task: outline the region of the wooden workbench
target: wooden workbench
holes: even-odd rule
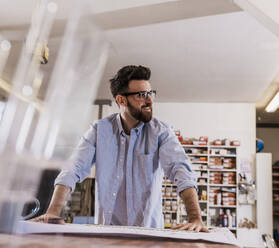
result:
[[[9,248],[13,247],[22,248],[81,248],[106,247],[157,247],[155,248],[164,247],[206,248],[232,248],[237,246],[223,244],[219,244],[200,241],[196,242],[186,242],[183,240],[177,240],[157,238],[138,238],[108,237],[95,237],[83,235],[49,235],[51,234],[43,235],[25,235],[18,235],[0,234],[0,248]]]

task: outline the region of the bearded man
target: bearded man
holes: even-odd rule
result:
[[[181,229],[199,231],[208,231],[203,224],[198,203],[196,178],[188,158],[173,131],[170,127],[152,116],[152,109],[153,101],[157,92],[151,88],[150,80],[151,72],[148,67],[129,65],[120,69],[111,81],[111,92],[121,112],[92,123],[90,128],[82,137],[75,153],[73,166],[62,170],[55,181],[55,188],[50,205],[45,215],[33,219],[33,221],[46,221],[51,218],[58,218],[69,193],[75,189],[76,182],[81,182],[89,175],[92,166],[96,165],[96,179],[98,208],[95,217],[98,224],[113,225],[136,226],[163,228],[164,224],[162,209],[162,196],[161,191],[163,174],[177,185],[177,190],[185,205],[189,222],[175,227]]]

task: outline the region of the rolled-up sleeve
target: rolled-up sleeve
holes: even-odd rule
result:
[[[160,163],[163,169],[165,174],[171,181],[177,185],[177,192],[179,193],[185,189],[193,187],[197,188],[197,178],[195,174],[191,168],[191,163],[182,146],[179,142],[172,129],[169,126],[161,135],[159,138],[159,157]]]
[[[96,132],[97,127],[97,123],[91,125],[89,129],[81,138],[74,152],[66,166],[62,170],[56,179],[54,184],[56,185],[58,184],[70,187],[73,192],[77,182],[82,182],[90,173],[91,168],[95,162]]]

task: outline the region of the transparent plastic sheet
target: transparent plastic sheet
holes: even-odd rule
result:
[[[1,35],[1,32],[0,34],[0,78],[2,74],[2,73],[7,61],[7,59],[9,55],[11,47],[11,43],[6,39],[5,38],[5,37]]]
[[[31,26],[20,56],[16,71],[12,80],[13,92],[18,94],[10,94],[0,126],[0,178],[1,182],[0,193],[0,232],[12,233],[18,220],[22,218],[21,213],[25,202],[33,199],[37,191],[42,170],[48,168],[59,168],[71,164],[70,156],[77,140],[88,127],[90,107],[96,93],[106,61],[108,46],[104,39],[102,30],[96,27],[92,18],[93,14],[86,1],[76,3],[68,1],[72,6],[69,14],[57,57],[50,79],[47,83],[47,91],[43,100],[38,98],[40,87],[44,82],[44,74],[40,64],[39,57],[33,52],[39,50],[49,39],[49,35],[55,19],[56,5],[51,1],[41,1],[35,12]],[[32,90],[31,95],[21,98],[17,96],[26,89]]]

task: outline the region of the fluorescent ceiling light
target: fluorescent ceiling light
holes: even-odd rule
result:
[[[273,98],[265,109],[266,112],[274,112],[278,109],[279,105],[279,92],[277,92],[277,93]]]

